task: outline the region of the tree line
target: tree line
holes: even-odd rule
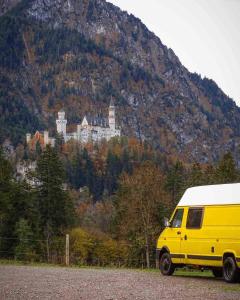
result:
[[[47,147],[37,155],[37,165],[36,170],[32,172],[22,181],[17,181],[14,174],[14,166],[5,156],[1,149],[0,154],[0,257],[24,260],[55,262],[63,262],[64,254],[64,237],[66,233],[70,233],[70,258],[72,263],[79,264],[133,266],[150,266],[155,264],[155,252],[156,240],[163,227],[163,216],[169,217],[187,187],[200,185],[239,182],[240,172],[231,153],[225,154],[220,161],[215,164],[201,165],[197,163],[187,165],[177,160],[171,160],[154,150],[148,145],[129,139],[114,139],[108,143],[104,142],[99,145],[92,145],[80,146],[74,143],[55,148]],[[32,154],[26,155],[26,151],[21,155],[29,159]]]

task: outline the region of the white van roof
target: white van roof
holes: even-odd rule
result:
[[[229,184],[213,185],[193,187],[186,190],[178,205],[179,206],[196,206],[215,205],[238,204],[240,204],[240,183],[233,184]]]

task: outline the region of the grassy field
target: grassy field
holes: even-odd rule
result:
[[[223,287],[223,291],[228,292],[240,292],[240,286],[238,285],[234,285],[236,286],[229,286]]]
[[[211,271],[209,270],[202,271],[200,270],[192,270],[184,269],[180,269],[175,271],[174,275],[179,276],[192,276],[197,277],[195,276],[200,277],[214,277]]]
[[[64,265],[56,264],[43,263],[31,262],[25,262],[14,260],[9,260],[4,259],[0,260],[0,265],[16,265],[21,266],[23,265],[45,267],[65,267]],[[212,272],[207,270],[205,271],[186,269],[178,269],[174,272],[174,276],[184,276],[189,277],[187,276],[198,277],[213,277],[213,276]],[[85,268],[96,269],[119,269],[115,267],[108,267],[88,266],[83,266],[71,265],[70,268],[80,268],[87,269]],[[157,269],[152,268],[150,269],[144,269],[138,268],[140,269],[133,268],[133,270],[136,270],[144,272],[151,272],[158,273],[161,272]],[[124,266],[123,268],[119,268],[120,269],[124,269]],[[132,269],[130,268],[125,268],[128,269]]]

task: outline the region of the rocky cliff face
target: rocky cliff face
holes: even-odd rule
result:
[[[0,0],[0,16],[1,16],[10,10],[20,2],[22,0]]]
[[[112,95],[118,107],[118,119],[125,135],[137,137],[142,140],[147,140],[162,151],[189,161],[201,161],[214,160],[225,151],[231,150],[237,153],[240,137],[240,110],[231,99],[226,96],[213,81],[202,78],[196,74],[191,74],[181,63],[172,50],[167,48],[140,20],[103,0],[34,0],[32,1],[22,1],[16,5],[16,1],[3,1],[4,13],[0,19],[0,71],[2,75],[0,82],[0,108],[2,115],[0,122],[3,137],[10,136],[14,139],[23,136],[26,131],[38,127],[54,127],[54,120],[57,111],[64,106],[70,123],[76,123],[88,111],[105,114]]]

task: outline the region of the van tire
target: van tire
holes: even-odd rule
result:
[[[233,283],[238,281],[239,277],[239,271],[234,258],[235,257],[229,256],[224,260],[223,267],[223,276],[225,281],[229,283]]]
[[[170,254],[167,252],[166,252],[161,256],[160,261],[160,270],[162,274],[162,275],[166,276],[170,276],[174,273],[175,269],[175,265],[172,262]]]
[[[214,277],[218,278],[222,278],[223,276],[223,270],[220,268],[214,268],[213,267],[212,272],[214,276]]]

